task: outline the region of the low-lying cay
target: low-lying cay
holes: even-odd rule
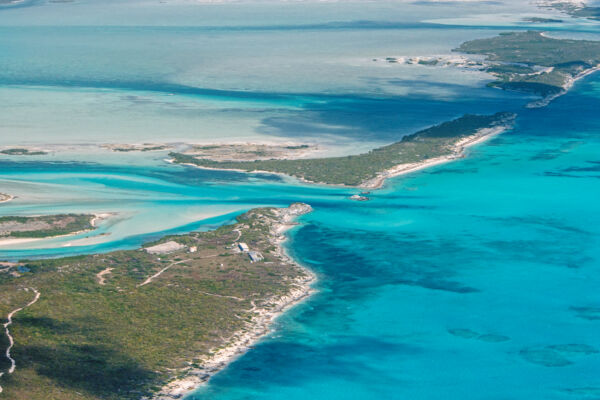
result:
[[[301,159],[279,159],[248,161],[216,161],[198,156],[179,153],[171,153],[172,162],[207,168],[233,170],[249,172],[263,172],[280,173],[296,177],[309,182],[373,188],[380,187],[386,178],[392,177],[461,157],[465,148],[510,128],[516,115],[509,113],[498,113],[493,115],[467,115],[432,127],[404,137],[398,142],[362,154],[340,157]]]

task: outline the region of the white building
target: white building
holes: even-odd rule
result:
[[[244,252],[248,252],[250,250],[248,245],[246,243],[240,242],[238,245],[239,249]]]
[[[249,257],[252,262],[257,262],[263,260],[263,257],[261,253],[255,251],[251,251],[249,252],[248,253]]]

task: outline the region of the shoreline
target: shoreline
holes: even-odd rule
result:
[[[272,326],[275,320],[290,309],[298,305],[310,297],[316,291],[311,287],[317,279],[316,274],[290,257],[283,246],[284,242],[288,240],[284,233],[299,223],[292,222],[298,217],[312,211],[311,207],[305,204],[296,203],[286,208],[276,208],[275,210],[280,220],[270,228],[270,241],[277,249],[277,256],[301,269],[307,276],[298,278],[292,283],[294,287],[284,295],[265,300],[263,306],[257,306],[252,302],[253,308],[251,309],[256,315],[251,320],[249,329],[235,333],[228,344],[205,358],[202,367],[192,368],[185,371],[185,377],[176,379],[163,386],[151,399],[156,400],[166,400],[179,399],[207,384],[212,377],[243,355],[255,344],[272,332]]]
[[[382,172],[376,177],[362,183],[358,188],[370,189],[372,190],[379,189],[383,187],[387,179],[409,174],[418,171],[464,158],[466,150],[473,146],[484,142],[512,128],[512,124],[508,124],[492,128],[483,128],[473,135],[468,136],[456,142],[453,146],[453,150],[452,154],[428,159],[421,162],[400,164]]]
[[[578,81],[596,72],[600,71],[600,64],[588,69],[568,78],[566,82],[562,85],[562,89],[560,92],[550,95],[538,100],[533,101],[529,103],[524,107],[528,108],[540,108],[544,107],[548,105],[554,100],[566,94],[574,85]]]

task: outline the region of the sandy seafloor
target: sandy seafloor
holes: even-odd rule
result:
[[[275,332],[193,394],[190,399],[232,400],[251,399],[600,399],[600,246],[600,119],[600,74],[595,74],[577,83],[571,92],[542,109],[522,108],[530,98],[483,87],[489,78],[477,72],[373,63],[372,57],[445,54],[465,40],[493,35],[502,30],[528,28],[515,19],[523,15],[556,15],[523,3],[406,3],[401,2],[213,4],[80,1],[72,3],[26,3],[0,9],[0,63],[0,145],[78,145],[43,157],[0,157],[0,192],[16,195],[16,200],[0,205],[0,215],[76,212],[119,213],[91,234],[0,248],[0,259],[66,255],[133,247],[164,234],[219,226],[251,207],[305,201],[315,209],[292,234],[288,250],[297,260],[319,273],[318,294],[279,319]],[[368,203],[347,200],[356,190],[303,185],[276,177],[200,170],[163,163],[164,153],[118,154],[97,151],[92,144],[152,141],[208,142],[218,140],[309,140],[331,148],[332,155],[385,144],[421,127],[470,112],[508,111],[519,112],[515,129],[469,150],[469,158],[389,181]],[[556,34],[600,39],[596,23],[563,17],[567,22],[546,27]],[[419,24],[439,18],[461,26]]]

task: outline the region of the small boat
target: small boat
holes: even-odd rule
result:
[[[351,200],[358,201],[368,201],[369,199],[368,197],[356,194],[350,197]]]

